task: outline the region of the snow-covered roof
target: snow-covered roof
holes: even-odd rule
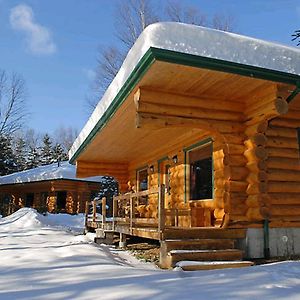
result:
[[[58,163],[55,163],[19,172],[14,173],[9,175],[1,176],[0,179],[0,185],[8,184],[12,184],[33,182],[49,180],[61,179],[65,179],[81,181],[98,182],[102,182],[106,180],[101,176],[97,176],[85,178],[76,178],[76,167],[65,160],[64,162],[60,162],[60,164],[58,167]]]
[[[72,162],[74,156],[90,134],[104,114],[108,109],[130,75],[146,52],[151,48],[155,48],[169,50],[182,53],[195,55],[201,57],[219,59],[217,60],[236,63],[285,73],[300,76],[300,50],[296,48],[282,45],[227,32],[187,24],[167,22],[151,24],[144,30],[129,52],[123,64],[118,73],[110,85],[91,116],[75,141],[69,153],[69,156]]]

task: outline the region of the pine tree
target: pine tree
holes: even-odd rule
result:
[[[26,169],[31,169],[39,166],[40,164],[40,156],[37,148],[33,147],[30,147],[29,150],[29,152],[27,156],[26,165]]]
[[[46,133],[43,139],[43,144],[41,148],[41,165],[47,165],[52,163],[55,161],[52,146],[52,142],[50,136],[47,134]]]
[[[54,146],[53,151],[53,157],[56,162],[59,162],[68,160],[68,157],[66,153],[61,145],[61,144],[58,143]]]
[[[16,169],[17,171],[21,171],[26,169],[26,144],[23,138],[22,137],[18,137],[15,143],[15,148],[14,152],[16,164]]]
[[[1,176],[5,175],[10,174],[16,171],[16,164],[14,155],[12,149],[11,144],[11,140],[7,137],[3,135],[0,135],[0,174]]]

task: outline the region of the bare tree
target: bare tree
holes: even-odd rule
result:
[[[78,130],[72,127],[68,127],[60,126],[60,127],[56,129],[53,136],[54,136],[54,141],[56,144],[60,144],[65,152],[68,152],[72,145],[78,134]]]
[[[10,77],[4,70],[0,70],[0,135],[10,135],[21,128],[25,120],[27,115],[25,103],[26,96],[25,87],[25,83],[22,77],[14,72]]]
[[[170,20],[170,21],[184,23],[192,24],[202,26],[207,26],[207,16],[198,9],[198,7],[192,6],[184,6],[181,2],[174,0],[173,1],[169,0],[165,10],[167,15]]]
[[[300,30],[295,30],[293,34],[291,35],[292,37],[292,41],[296,41],[297,42],[297,46],[300,46]]]
[[[100,47],[98,54],[95,80],[92,89],[92,96],[87,98],[88,111],[94,109],[103,94],[116,75],[122,64],[125,58],[127,53],[143,30],[150,24],[160,21],[169,21],[187,23],[202,26],[210,27],[221,30],[228,31],[233,31],[233,18],[227,15],[217,14],[210,18],[197,7],[190,5],[182,4],[182,1],[174,0],[170,0],[166,2],[165,7],[160,10],[160,14],[158,13],[153,1],[149,0],[129,0],[125,1],[119,0],[116,7],[115,37],[117,38],[118,46]]]

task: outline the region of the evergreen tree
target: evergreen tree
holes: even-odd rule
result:
[[[43,136],[43,144],[41,148],[41,165],[47,165],[52,163],[55,161],[53,152],[52,143],[50,136],[48,134],[45,134],[44,138]]]
[[[12,149],[11,144],[11,140],[7,137],[3,135],[0,135],[0,174],[1,176],[5,175],[10,174],[16,171],[16,167],[15,158]]]
[[[101,189],[97,195],[98,198],[101,199],[104,197],[106,197],[106,202],[108,207],[107,210],[107,215],[110,216],[112,215],[112,210],[113,206],[112,201],[113,203],[113,197],[114,195],[118,195],[118,183],[113,177],[107,176],[102,176],[102,182],[101,180],[102,185]]]
[[[26,169],[31,169],[39,166],[40,164],[40,156],[38,151],[37,148],[33,147],[30,147],[29,150],[29,152],[27,156],[26,165]]]
[[[15,143],[15,148],[14,152],[16,164],[16,169],[17,171],[21,171],[26,169],[26,144],[23,138],[22,137],[18,137]]]
[[[68,158],[67,153],[66,153],[61,145],[61,144],[58,143],[54,146],[53,151],[53,157],[56,162],[59,162],[68,160]]]

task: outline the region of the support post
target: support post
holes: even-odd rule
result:
[[[104,224],[106,221],[106,199],[104,196],[102,199],[102,229],[104,228]]]
[[[96,201],[94,200],[92,201],[93,209],[92,218],[93,222],[96,222]]]
[[[117,209],[117,203],[115,197],[113,197],[113,231],[115,231],[115,221]]]
[[[85,230],[87,227],[88,218],[89,210],[89,201],[86,201],[85,204]]]
[[[120,233],[119,248],[125,248],[126,246],[126,234],[122,233]]]
[[[133,198],[134,197],[130,196],[130,233],[132,236],[133,228],[133,215],[134,217],[133,211],[134,207],[133,209]]]
[[[165,198],[164,200],[165,194],[165,187],[162,183],[159,188],[158,201],[158,231],[160,240],[162,240],[164,239],[164,235],[163,235],[165,227]]]

